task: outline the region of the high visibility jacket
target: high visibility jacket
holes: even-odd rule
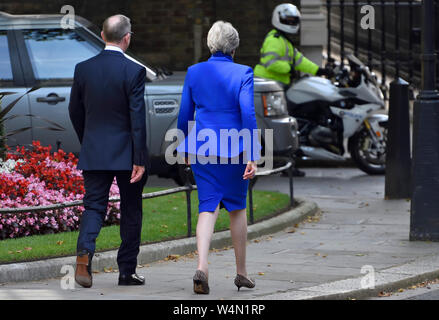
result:
[[[315,75],[320,67],[308,59],[294,47],[290,41],[277,30],[273,28],[267,35],[263,43],[261,50],[261,57],[259,62],[254,69],[254,76],[271,79],[279,81],[287,85],[289,85],[292,69]]]

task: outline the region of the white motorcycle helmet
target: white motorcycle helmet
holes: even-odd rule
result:
[[[297,34],[299,30],[300,24],[300,19],[301,15],[299,11],[295,5],[289,3],[285,3],[279,5],[274,9],[272,17],[272,25],[277,29],[289,34]]]

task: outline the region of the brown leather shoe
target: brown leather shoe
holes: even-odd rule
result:
[[[92,285],[92,280],[91,267],[88,253],[83,255],[78,255],[76,261],[75,281],[80,285],[85,288],[90,288]]]

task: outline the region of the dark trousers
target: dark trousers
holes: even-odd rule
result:
[[[83,171],[84,183],[85,188],[84,205],[85,210],[82,215],[80,222],[80,230],[77,245],[77,253],[85,251],[93,255],[96,247],[96,239],[102,227],[107,210],[110,188],[115,176],[120,192],[121,201],[120,204],[121,215],[120,226],[121,245],[118,252],[117,261],[119,268],[119,273],[129,275],[135,273],[141,238],[142,214],[142,192],[147,179],[146,173],[138,183],[130,184],[131,175],[131,171]]]

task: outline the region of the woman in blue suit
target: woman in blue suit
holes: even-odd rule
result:
[[[230,214],[230,228],[235,254],[237,275],[234,282],[238,289],[242,286],[252,288],[256,285],[253,279],[248,278],[246,267],[246,252],[247,230],[246,201],[249,179],[253,178],[256,172],[256,161],[259,157],[260,146],[257,137],[257,127],[254,109],[253,71],[250,67],[234,63],[233,58],[235,51],[239,45],[239,34],[230,23],[219,21],[213,25],[208,34],[207,43],[212,55],[209,60],[189,67],[185,80],[177,127],[185,134],[185,140],[177,149],[179,153],[185,153],[186,163],[190,163],[198,189],[199,205],[199,215],[196,232],[198,255],[198,267],[193,279],[195,293],[209,293],[208,278],[208,263],[207,258],[214,227],[220,208],[225,208]]]

